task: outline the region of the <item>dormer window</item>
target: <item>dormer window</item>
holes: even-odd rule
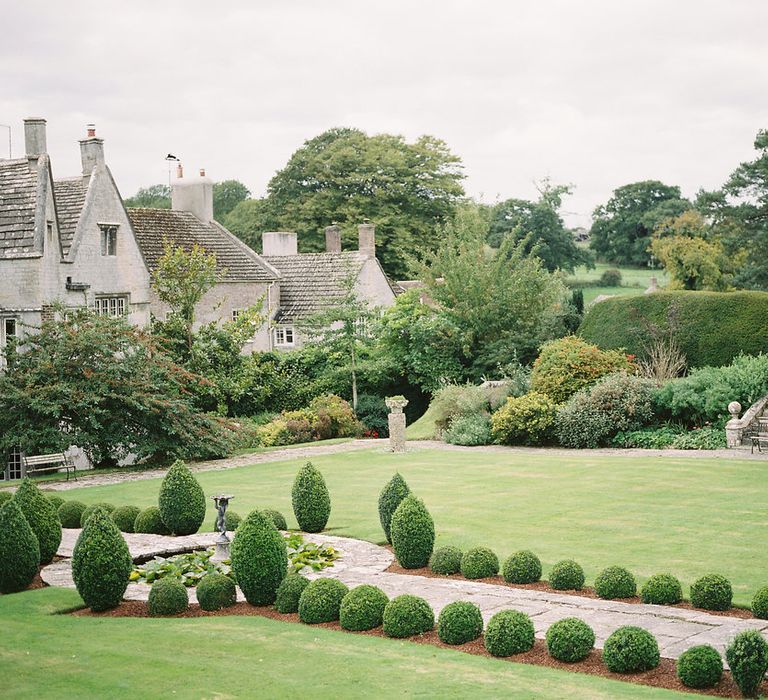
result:
[[[116,256],[117,250],[117,225],[105,224],[100,224],[101,238],[101,256]]]

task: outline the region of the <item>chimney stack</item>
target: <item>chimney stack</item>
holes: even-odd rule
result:
[[[282,256],[297,255],[297,234],[294,232],[265,232],[262,236],[262,248],[264,256]]]
[[[370,258],[375,258],[375,226],[370,223],[368,219],[364,219],[364,222],[358,226],[359,245],[359,252]]]
[[[335,222],[334,224],[325,228],[326,253],[341,253],[341,229]]]
[[[95,167],[104,164],[104,153],[103,140],[96,137],[96,130],[94,124],[88,124],[86,128],[88,132],[86,138],[79,141],[81,152],[82,172],[83,178],[86,183],[90,177]]]
[[[41,155],[47,153],[46,120],[41,118],[24,118],[25,148],[27,158],[36,160]]]
[[[172,209],[178,211],[186,211],[193,214],[204,223],[213,222],[213,183],[211,179],[206,177],[204,168],[199,170],[199,177],[184,177],[182,165],[177,164],[177,179],[173,182],[171,187]]]

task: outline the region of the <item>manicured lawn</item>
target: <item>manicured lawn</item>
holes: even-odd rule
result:
[[[418,496],[423,498],[435,521],[439,544],[491,546],[502,558],[519,549],[531,549],[541,557],[546,572],[558,559],[574,558],[584,566],[589,584],[603,567],[620,563],[631,569],[641,581],[655,573],[668,572],[682,579],[687,597],[689,583],[705,573],[718,572],[732,579],[736,604],[748,605],[756,589],[768,584],[768,550],[764,545],[768,492],[765,486],[766,462],[641,456],[598,456],[577,452],[565,456],[545,451],[535,453],[423,450],[397,455],[374,449],[315,458],[313,462],[323,471],[333,499],[329,531],[375,542],[383,541],[377,510],[378,491],[398,469]],[[301,459],[197,474],[207,495],[222,492],[235,494],[232,508],[244,516],[251,508],[276,508],[284,513],[290,526],[296,526],[291,509],[291,485]],[[99,501],[146,506],[156,502],[160,480],[145,480],[110,486],[76,489],[68,495],[89,503]],[[213,527],[212,501],[205,527]]]
[[[233,617],[188,619],[80,618],[49,613],[80,603],[74,590],[44,589],[0,597],[1,640],[0,645],[0,671],[3,698],[160,698],[311,697],[315,698],[390,697],[481,698],[498,697],[533,698],[661,698],[688,697],[681,694],[578,674],[484,658],[413,643],[355,635],[253,617]]]
[[[583,289],[585,304],[590,304],[598,295],[635,295],[642,294],[650,285],[652,277],[656,277],[659,288],[668,283],[668,275],[664,269],[620,267],[604,263],[597,263],[594,269],[588,270],[583,266],[576,269],[573,278],[582,281],[597,281],[607,269],[618,269],[622,275],[622,287],[587,287]]]

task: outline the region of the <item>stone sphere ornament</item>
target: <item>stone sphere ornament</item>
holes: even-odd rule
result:
[[[732,401],[734,402],[729,403],[728,408],[729,413],[735,418],[736,418],[740,415],[742,408],[741,404],[737,401]]]

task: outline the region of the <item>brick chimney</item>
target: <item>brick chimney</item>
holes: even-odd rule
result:
[[[47,153],[46,120],[41,118],[24,118],[25,148],[27,158],[36,160],[41,155]]]
[[[375,258],[375,226],[365,219],[363,224],[358,225],[359,247],[359,252],[370,258]]]
[[[184,177],[180,163],[177,167],[177,179],[173,181],[171,190],[172,210],[190,212],[203,222],[207,223],[213,220],[213,181],[206,176],[204,168],[199,171],[199,176]]]
[[[341,229],[335,222],[334,224],[325,228],[325,233],[326,253],[341,253]]]
[[[88,124],[86,128],[87,132],[86,138],[79,141],[81,153],[82,171],[83,178],[86,184],[92,173],[93,169],[97,166],[104,164],[104,143],[102,139],[96,137],[96,130],[94,124]]]
[[[297,234],[294,232],[265,232],[262,236],[262,248],[264,256],[282,256],[297,255]]]

